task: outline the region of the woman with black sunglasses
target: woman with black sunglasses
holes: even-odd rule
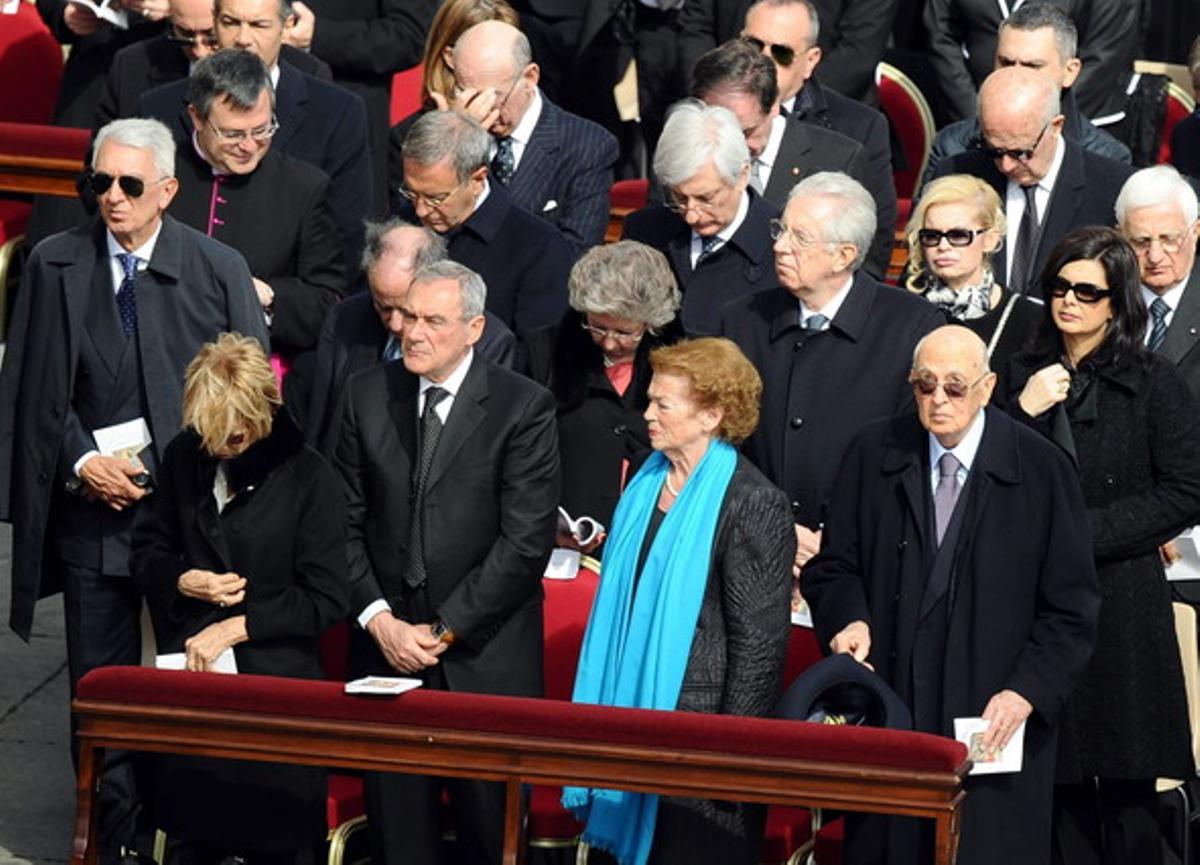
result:
[[[905,284],[909,290],[920,294],[943,312],[948,323],[965,325],[986,342],[991,368],[999,374],[993,400],[1001,405],[1006,391],[1005,372],[1011,359],[1035,331],[1042,315],[1038,304],[1026,297],[1010,291],[996,282],[991,262],[1006,233],[1005,212],[997,194],[989,184],[971,175],[956,174],[942,177],[928,183],[911,217],[907,232],[909,255]]]
[[[1162,861],[1155,787],[1156,777],[1193,777],[1187,706],[1169,592],[1158,547],[1200,516],[1200,428],[1193,396],[1173,364],[1144,349],[1148,316],[1140,296],[1137,255],[1119,233],[1109,228],[1091,227],[1071,231],[1053,250],[1041,277],[1046,300],[1045,317],[1034,346],[1012,362],[1010,411],[1058,443],[1076,463],[1087,504],[1102,598],[1097,648],[1059,720],[1055,829],[1056,862],[1158,863]],[[1032,531],[1038,527],[1017,525],[1015,531]]]

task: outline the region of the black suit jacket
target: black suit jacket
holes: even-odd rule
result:
[[[483,277],[487,287],[487,308],[520,336],[557,322],[567,307],[567,280],[576,255],[565,238],[544,220],[534,216],[516,204],[503,186],[491,182],[488,196],[465,221],[447,234],[447,257],[474,270]],[[398,215],[414,224],[420,224],[410,203],[403,199]]]
[[[554,544],[560,477],[553,399],[545,389],[522,376],[496,366],[476,355],[450,410],[426,481],[424,527],[428,603],[459,639],[440,659],[440,665],[451,690],[539,697],[542,689],[542,575]],[[351,615],[356,616],[379,597],[387,599],[398,617],[408,620],[412,592],[403,581],[415,464],[419,461],[418,430],[419,378],[399,363],[370,368],[351,379],[335,460],[343,475],[347,499]]]
[[[61,589],[53,581],[56,564],[43,558],[52,500],[63,483],[58,471],[64,445],[65,419],[71,399],[87,303],[95,268],[109,266],[102,253],[103,226],[98,222],[50,237],[35,248],[24,270],[0,376],[0,518],[13,524],[12,602],[9,625],[27,640],[36,599]],[[166,216],[148,268],[138,276],[138,345],[150,428],[158,458],[180,427],[184,370],[201,345],[225,331],[237,331],[268,343],[265,323],[243,258],[233,250]]]
[[[271,149],[249,175],[225,175],[216,180],[209,165],[191,147],[179,154],[176,171],[180,187],[168,211],[180,221],[231,246],[244,256],[253,276],[268,283],[276,293],[271,328],[273,348],[293,352],[314,348],[326,313],[346,291],[346,274],[337,229],[329,203],[329,179],[317,168]]]
[[[316,166],[330,177],[330,204],[339,229],[345,262],[358,263],[363,241],[363,221],[372,214],[371,193],[372,186],[366,115],[361,99],[333,84],[318,80],[281,61],[275,111],[280,126],[272,141],[272,149]],[[171,128],[181,152],[191,149],[193,126],[186,107],[186,79],[146,92],[139,101],[139,115],[161,119]]]
[[[800,330],[798,300],[780,287],[756,293],[747,303],[730,304],[723,310],[720,333],[736,342],[762,375],[764,388],[759,428],[743,446],[744,453],[775,483],[789,495],[796,521],[813,529],[820,525],[837,466],[847,442],[867,422],[891,415],[911,404],[911,389],[907,382],[914,347],[921,337],[945,322],[940,312],[916,295],[878,283],[860,271],[854,275],[853,285],[827,330],[813,334]]]
[[[769,221],[780,214],[776,207],[748,190],[750,204],[744,221],[730,239],[693,268],[691,263],[692,231],[682,218],[661,205],[654,205],[630,215],[623,225],[623,239],[639,241],[664,252],[670,263],[683,295],[680,319],[687,334],[700,336],[717,334],[720,322],[722,307],[729,302],[775,284],[774,253],[769,231]]]
[[[179,46],[169,41],[165,34],[137,42],[118,51],[114,57],[96,107],[96,115],[93,128],[97,130],[113,119],[137,116],[140,98],[144,93],[166,84],[186,78],[189,73],[189,61]],[[293,66],[301,72],[325,81],[332,81],[332,74],[328,64],[307,52],[285,45],[281,47],[280,60]]]
[[[380,363],[389,335],[374,307],[373,297],[364,291],[349,297],[337,304],[327,315],[318,344],[316,366],[306,425],[308,441],[318,447],[321,453],[331,456],[340,428],[340,417],[346,382],[352,374]],[[517,343],[515,336],[505,323],[485,310],[485,330],[475,348],[482,356],[505,368],[513,368]]]
[[[1042,216],[1041,237],[1031,269],[1030,286],[1035,296],[1040,296],[1040,287],[1036,283],[1053,247],[1070,229],[1088,225],[1112,226],[1115,221],[1114,205],[1122,185],[1132,172],[1131,167],[1083,150],[1077,143],[1065,138],[1066,152],[1048,206]],[[979,177],[994,187],[1003,205],[1006,199],[1007,180],[988,156],[973,150],[950,156],[940,164],[936,176],[963,173]],[[994,255],[992,265],[1002,283],[1008,283],[1008,249],[1003,245]]]
[[[930,40],[930,56],[941,85],[949,119],[958,120],[972,115],[976,109],[976,89],[994,68],[998,29],[1004,18],[1000,4],[994,0],[928,0],[923,13],[926,31]],[[1079,37],[1079,55],[1083,67],[1074,87],[1085,117],[1095,117],[1121,110],[1124,102],[1124,86],[1128,79],[1140,31],[1138,24],[1142,3],[1129,0],[1046,0],[1064,11],[1076,25]]]
[[[394,74],[420,64],[426,35],[438,4],[437,0],[314,0],[310,5],[316,20],[310,52],[332,66],[336,82],[362,98],[368,118],[373,179],[372,193],[375,211],[385,213],[389,199],[387,188],[387,158],[392,78]]]

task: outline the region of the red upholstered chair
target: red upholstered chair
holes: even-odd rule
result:
[[[649,192],[649,183],[645,178],[616,181],[610,189],[610,217],[605,236],[605,242],[612,243],[620,239],[624,219],[629,214],[646,206]]]
[[[0,88],[0,121],[40,124],[50,124],[62,77],[63,57],[61,47],[45,25],[33,4],[20,2],[16,14],[0,16],[0,80],[8,85]],[[27,87],[17,82],[28,82]]]
[[[1165,111],[1159,134],[1159,149],[1157,157],[1157,164],[1165,164],[1170,162],[1171,156],[1171,140],[1173,129],[1178,122],[1191,114],[1195,107],[1195,101],[1192,95],[1174,82],[1168,82],[1166,88]]]
[[[329,775],[326,805],[328,833],[328,865],[341,865],[349,838],[366,826],[365,800],[362,777],[331,771]],[[328,680],[345,682],[348,678],[347,663],[351,624],[347,620],[333,626],[320,636],[320,650],[322,665]]]
[[[423,67],[419,65],[395,74],[392,79],[389,118],[389,122],[394,125],[418,110],[421,106],[421,95],[423,71]]]
[[[893,175],[898,199],[912,199],[926,166],[936,129],[928,102],[910,78],[894,66],[880,62],[876,69],[876,86],[880,105],[900,139],[908,166],[904,171],[895,171]]]

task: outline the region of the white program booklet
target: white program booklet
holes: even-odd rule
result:
[[[133,420],[94,430],[93,435],[97,448],[102,455],[117,457],[138,464],[138,454],[153,442],[145,419],[140,417]]]
[[[985,752],[980,743],[990,722],[979,717],[954,718],[955,738],[966,745],[968,749],[968,756],[974,764],[969,774],[975,775],[980,774],[1013,773],[1021,771],[1023,759],[1023,742],[1026,724],[1022,722],[1004,748]]]
[[[69,2],[88,8],[99,18],[112,24],[119,29],[128,29],[128,14],[124,9],[114,8],[114,0],[101,0],[101,2],[93,2],[93,0],[69,0]]]
[[[1200,579],[1200,551],[1197,546],[1197,540],[1194,534],[1194,529],[1187,529],[1172,541],[1181,557],[1165,568],[1166,578],[1169,581],[1193,580]]]
[[[563,580],[575,579],[580,568],[581,556],[580,551],[563,548],[555,548],[552,552],[544,574],[544,579]]]
[[[422,686],[421,679],[397,677],[368,676],[345,683],[344,692],[348,694],[398,695]]]
[[[226,674],[234,674],[238,672],[234,653],[231,646],[221,653],[210,668],[210,672]],[[155,659],[155,665],[157,669],[178,670],[186,670],[186,653],[158,654]]]
[[[6,0],[0,7],[0,14],[9,14],[14,15],[19,12],[21,0]]]

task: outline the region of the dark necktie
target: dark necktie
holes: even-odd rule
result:
[[[803,324],[803,330],[808,331],[816,332],[823,330],[829,321],[828,317],[820,313],[816,313],[808,317]]]
[[[130,253],[118,253],[117,257],[123,269],[124,275],[116,296],[117,304],[123,333],[128,338],[136,332],[137,322],[136,289],[136,280],[138,257]]]
[[[1009,288],[1016,293],[1029,293],[1030,271],[1032,267],[1040,232],[1039,228],[1040,224],[1036,202],[1037,184],[1021,187],[1025,200],[1025,206],[1019,226],[1017,238],[1013,250],[1012,268]]]
[[[515,172],[515,162],[511,138],[505,137],[498,140],[496,153],[493,158],[490,167],[491,174],[500,183],[507,186],[510,182]]]
[[[1170,306],[1161,298],[1156,298],[1151,304],[1149,310],[1151,317],[1151,329],[1147,346],[1149,350],[1153,352],[1159,349],[1165,337],[1167,329],[1166,317],[1171,310]]]
[[[934,498],[937,542],[940,545],[952,515],[961,489],[958,479],[958,473],[961,463],[951,452],[945,452],[938,461],[939,477]]]
[[[716,251],[723,242],[721,238],[716,235],[705,237],[701,237],[701,250],[694,267],[698,267],[702,262]]]
[[[450,394],[444,389],[434,386],[425,391],[425,404],[421,419],[420,458],[415,479],[410,520],[408,563],[405,572],[405,580],[411,587],[417,587],[426,581],[423,542],[423,522],[425,486],[443,425],[435,407]]]

